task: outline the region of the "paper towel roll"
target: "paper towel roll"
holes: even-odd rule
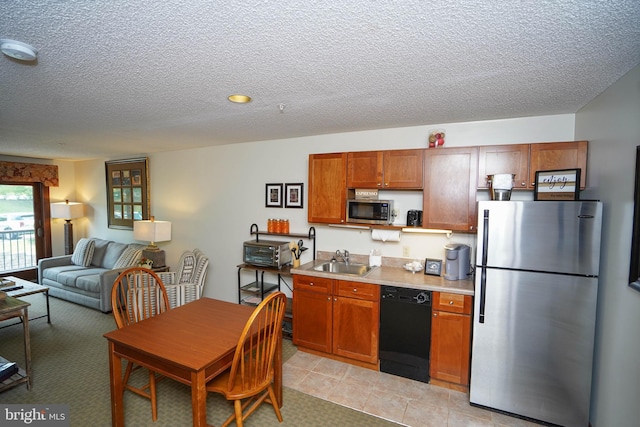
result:
[[[392,230],[372,229],[372,239],[385,242],[389,241],[393,241],[395,242],[400,241],[400,230]]]

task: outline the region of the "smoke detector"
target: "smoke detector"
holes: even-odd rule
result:
[[[13,40],[7,39],[0,39],[0,50],[6,55],[13,58],[24,61],[34,61],[36,58],[37,50],[28,44]]]

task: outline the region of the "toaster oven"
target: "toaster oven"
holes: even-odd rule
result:
[[[266,240],[257,240],[243,242],[243,259],[244,263],[257,266],[266,267],[280,268],[292,262],[292,253],[289,247],[289,242]]]

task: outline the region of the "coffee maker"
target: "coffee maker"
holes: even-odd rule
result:
[[[407,226],[422,226],[422,216],[423,212],[420,210],[408,210],[407,215]]]
[[[454,243],[445,245],[445,255],[446,261],[444,278],[447,280],[461,280],[466,279],[470,272],[470,247],[467,245]]]

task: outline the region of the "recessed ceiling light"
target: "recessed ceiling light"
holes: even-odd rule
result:
[[[238,94],[234,94],[229,96],[228,95],[228,100],[235,103],[242,103],[240,104],[252,102],[251,101],[251,97],[250,97],[246,95]]]
[[[15,59],[26,61],[34,61],[36,58],[37,50],[28,44],[13,40],[7,39],[0,39],[0,50],[6,55]]]

